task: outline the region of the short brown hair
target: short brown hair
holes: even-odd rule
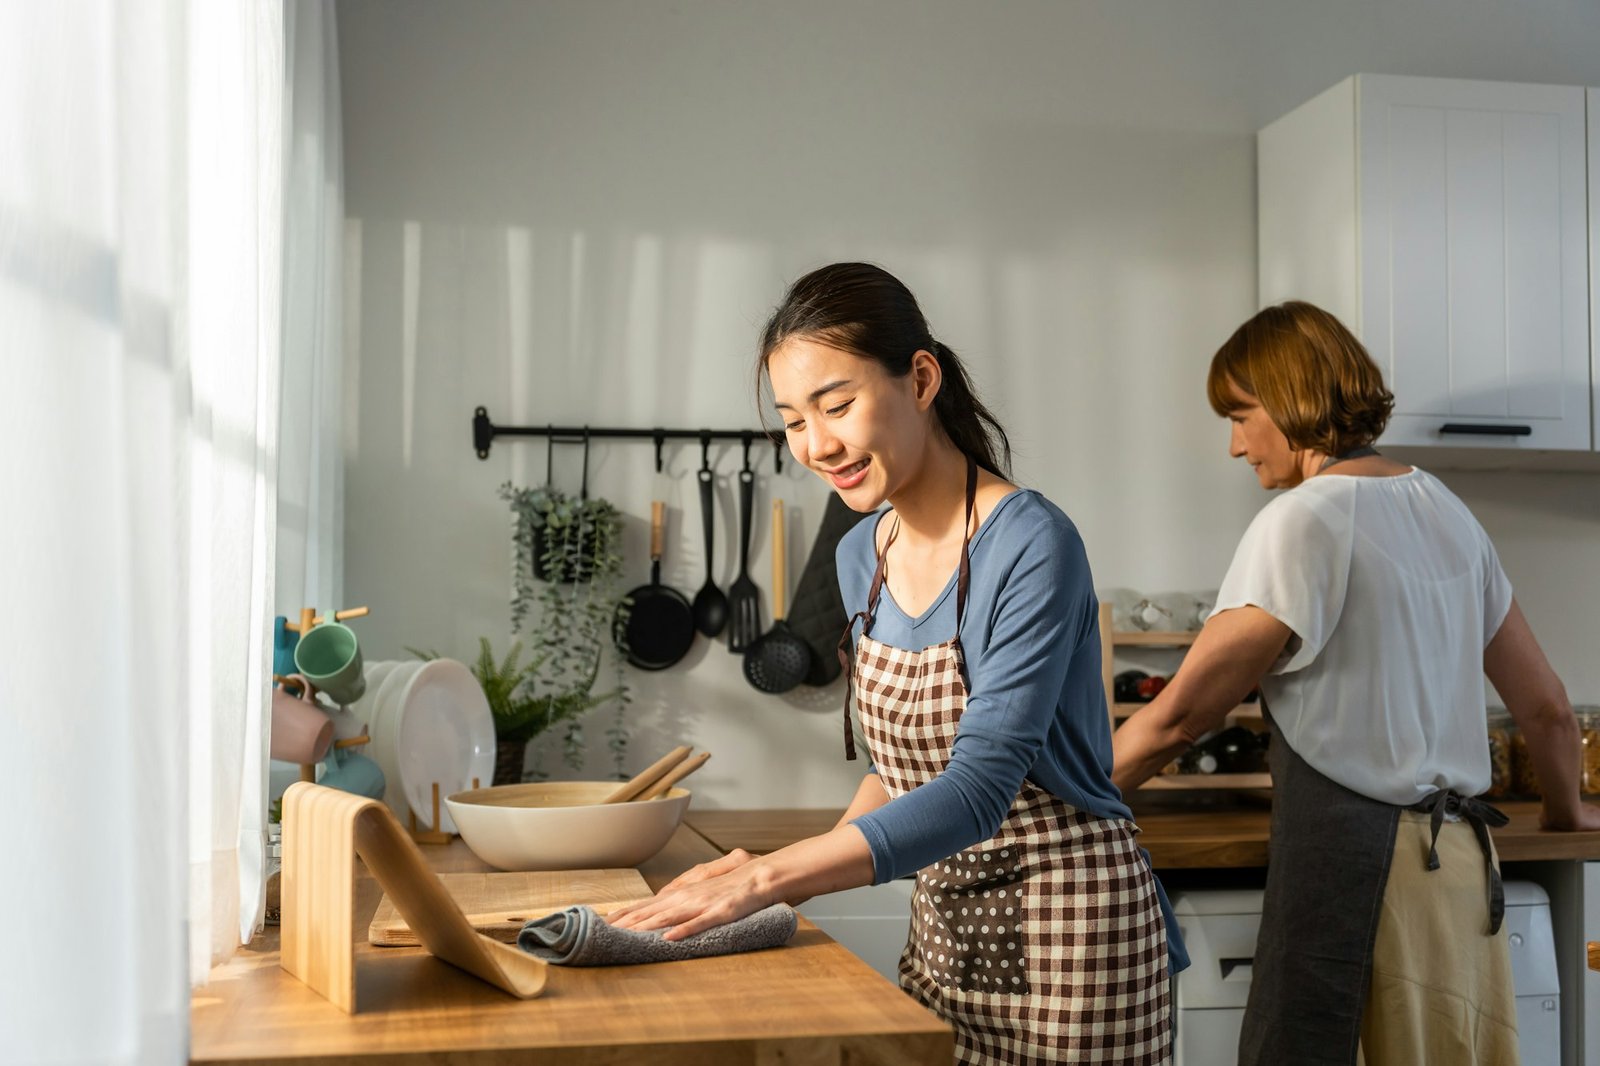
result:
[[[1212,357],[1207,383],[1208,401],[1219,415],[1228,416],[1237,406],[1229,390],[1230,382],[1256,398],[1293,447],[1335,456],[1372,443],[1382,434],[1393,407],[1394,397],[1384,386],[1381,371],[1360,342],[1335,316],[1307,302],[1291,301],[1263,309],[1239,327]]]

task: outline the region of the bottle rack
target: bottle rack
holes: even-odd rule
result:
[[[1119,703],[1114,701],[1115,648],[1122,647],[1164,648],[1188,648],[1199,634],[1191,631],[1117,631],[1112,628],[1112,605],[1103,602],[1098,609],[1102,656],[1102,675],[1111,727],[1114,731],[1119,723],[1147,704],[1140,703]],[[1271,788],[1271,778],[1268,772],[1237,774],[1158,774],[1141,785],[1140,790],[1259,790]],[[1262,715],[1259,703],[1241,704],[1227,716],[1224,726],[1242,723],[1261,723]]]

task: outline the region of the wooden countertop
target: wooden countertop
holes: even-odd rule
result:
[[[552,967],[544,996],[521,1002],[416,948],[377,948],[357,942],[358,1014],[346,1015],[279,967],[277,928],[271,928],[214,973],[191,997],[191,1063],[315,1063],[321,1066],[367,1066],[378,1061],[433,1066],[490,1063],[589,1065],[642,1062],[667,1066],[846,1062],[892,1066],[951,1061],[953,1036],[947,1026],[803,918],[795,938],[782,949],[659,965],[592,968]],[[654,889],[686,869],[720,854],[705,838],[684,825],[661,854],[639,869]],[[460,843],[421,849],[438,871],[490,869]],[[356,928],[362,938],[382,894],[374,878],[358,876]]]
[[[1140,844],[1149,851],[1156,869],[1265,867],[1271,814],[1266,807],[1231,807],[1196,810],[1142,810],[1136,813]],[[832,828],[843,813],[841,809],[783,809],[775,810],[690,810],[685,821],[724,852],[741,847],[753,852],[767,852]],[[1491,832],[1502,861],[1553,860],[1600,860],[1600,832],[1571,833],[1542,831],[1538,827],[1539,804],[1531,802],[1510,802],[1497,805],[1510,816],[1510,824]]]

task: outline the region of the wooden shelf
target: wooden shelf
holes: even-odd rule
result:
[[[1115,646],[1174,647],[1189,647],[1198,635],[1198,631],[1152,631],[1113,631],[1112,642]]]
[[[1228,721],[1243,720],[1262,720],[1262,715],[1259,702],[1241,704],[1228,714]],[[1125,719],[1149,704],[1137,703],[1117,702],[1112,705],[1111,711],[1113,718],[1120,721]]]
[[[1238,774],[1182,774],[1156,775],[1139,787],[1143,790],[1185,790],[1270,789],[1272,785],[1270,774],[1262,772]]]

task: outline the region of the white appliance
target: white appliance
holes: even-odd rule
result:
[[[1249,990],[1253,958],[1261,916],[1263,892],[1257,888],[1174,892],[1170,901],[1192,965],[1175,979],[1174,1014],[1174,1066],[1236,1066],[1239,1035]]]
[[[1262,891],[1229,889],[1174,893],[1171,902],[1191,957],[1191,967],[1175,979],[1175,1066],[1232,1066],[1237,1060],[1239,1033],[1249,989],[1252,959],[1260,922]],[[1506,882],[1507,911],[1504,924],[1512,962],[1522,1066],[1561,1066],[1559,988],[1549,900],[1544,890],[1531,882]]]
[[[829,936],[893,983],[898,981],[898,962],[909,935],[912,894],[916,884],[915,878],[904,878],[880,885],[857,888],[815,897],[796,909]]]
[[[1581,964],[1581,998],[1575,999],[1581,1008],[1577,1018],[1584,1023],[1578,1035],[1583,1042],[1583,1062],[1600,1066],[1600,972],[1586,968],[1587,942],[1592,941],[1600,942],[1600,862],[1583,862],[1579,868],[1583,883],[1583,905],[1580,917],[1582,928],[1580,937],[1576,938],[1577,950],[1584,960]],[[1596,95],[1591,91],[1591,101]]]
[[[1506,911],[1504,926],[1509,945],[1515,990],[1520,1055],[1523,1066],[1561,1066],[1560,987],[1549,897],[1542,887],[1529,881],[1509,881],[1505,883]]]

